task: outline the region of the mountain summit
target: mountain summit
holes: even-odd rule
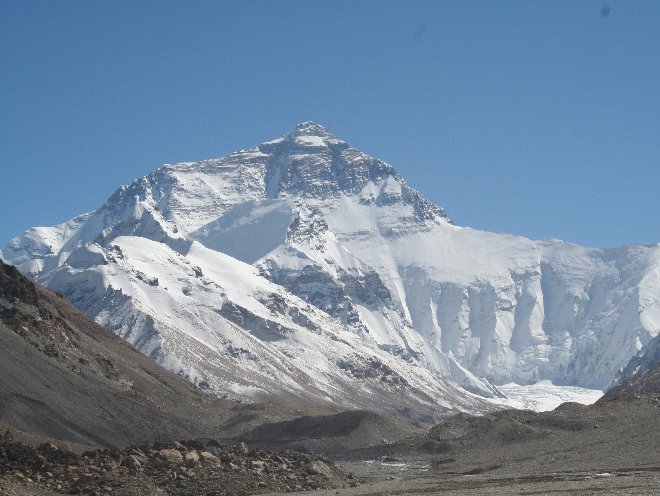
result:
[[[52,228],[34,228],[9,242],[1,257],[50,287],[159,362],[214,393],[240,399],[295,398],[423,416],[436,416],[450,408],[480,412],[504,401],[496,385],[508,383],[528,384],[543,380],[588,387],[606,387],[620,368],[660,330],[660,247],[634,246],[606,250],[588,249],[554,240],[537,241],[454,226],[441,208],[407,185],[391,165],[362,153],[317,124],[306,122],[280,138],[216,159],[165,166],[120,188],[99,209]]]
[[[305,121],[307,122],[300,123],[295,126],[294,130],[286,135],[292,137],[307,136],[317,136],[322,138],[331,139],[336,139],[329,130],[322,125],[316,123],[311,121]]]
[[[259,145],[257,149],[267,152],[275,150],[282,150],[287,148],[291,148],[308,152],[313,152],[316,148],[318,152],[328,148],[336,150],[349,147],[344,141],[336,137],[329,131],[321,125],[308,121],[297,125],[293,130],[284,136],[274,140]]]

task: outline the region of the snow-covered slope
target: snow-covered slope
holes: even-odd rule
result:
[[[654,367],[660,362],[660,333],[647,343],[629,360],[627,364],[618,371],[610,387],[618,386]],[[645,322],[652,326],[653,324],[657,323],[659,318],[657,301],[659,296],[656,288],[660,287],[660,271],[659,267],[660,257],[660,252],[656,251],[654,254],[655,258],[655,270],[647,271],[641,279],[641,286],[645,289],[644,294],[646,295],[642,302],[640,314],[644,314]],[[655,289],[655,296],[652,294]]]
[[[555,240],[532,241],[521,237],[489,233],[453,225],[444,212],[406,184],[391,165],[363,154],[315,123],[302,123],[284,137],[214,160],[165,166],[119,189],[100,209],[53,228],[34,228],[11,241],[1,254],[4,259],[71,299],[74,303],[170,368],[219,393],[251,399],[275,394],[375,408],[430,412],[436,406],[478,410],[485,404],[475,396],[447,384],[443,377],[478,395],[495,398],[501,394],[492,384],[527,384],[546,379],[558,384],[604,388],[628,359],[660,331],[660,246],[633,246],[605,250],[584,248]]]
[[[432,369],[405,362],[384,351],[366,346],[334,319],[260,276],[252,266],[193,242],[185,256],[162,243],[135,236],[119,236],[105,245],[89,244],[75,250],[63,265],[44,279],[50,287],[65,294],[73,303],[163,365],[186,376],[200,387],[221,395],[252,400],[285,399],[319,402],[331,400],[350,406],[400,412],[407,408],[421,416],[432,416],[438,404],[441,408],[484,409],[485,402],[464,394],[441,379]],[[355,381],[356,374],[364,380]]]

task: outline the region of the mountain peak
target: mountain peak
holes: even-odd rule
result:
[[[332,148],[348,148],[347,143],[333,135],[328,129],[321,125],[311,121],[306,121],[296,125],[292,131],[277,139],[263,143],[259,147],[262,151],[266,150],[270,151],[293,145],[297,149],[303,149],[308,153],[314,153]]]
[[[293,131],[291,131],[288,135],[292,137],[305,136],[316,136],[324,138],[335,138],[332,134],[328,129],[321,125],[311,121],[306,121],[296,125]]]

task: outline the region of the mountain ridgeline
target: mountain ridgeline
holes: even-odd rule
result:
[[[51,228],[36,227],[13,239],[1,253],[3,259],[55,291],[159,363],[218,396],[251,401],[278,399],[364,408],[428,419],[456,410],[481,413],[499,406],[498,384],[550,380],[558,384],[603,388],[660,330],[660,246],[636,245],[610,249],[590,249],[555,240],[534,240],[455,226],[442,209],[406,184],[391,165],[360,152],[319,125],[307,121],[282,137],[214,160],[167,165],[120,188],[98,209]]]

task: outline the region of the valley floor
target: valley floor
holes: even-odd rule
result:
[[[486,474],[438,476],[429,475],[399,476],[392,480],[376,479],[362,484],[357,487],[318,491],[313,494],[320,496],[333,496],[338,494],[350,496],[386,496],[404,495],[408,496],[437,495],[449,496],[488,495],[597,495],[601,496],[638,495],[660,495],[660,466],[647,470],[637,468],[614,473],[577,472],[515,477],[494,477]]]
[[[646,469],[635,468],[623,469],[613,473],[577,472],[514,477],[494,476],[486,474],[441,476],[425,474],[407,475],[389,475],[384,479],[380,476],[365,478],[355,487],[342,487],[335,489],[315,490],[311,493],[318,496],[333,496],[337,495],[356,496],[422,496],[443,495],[447,496],[510,495],[594,495],[605,496],[636,495],[660,495],[660,467],[650,467]],[[63,493],[0,478],[0,495],[5,496],[55,496]],[[174,494],[153,487],[146,490],[136,486],[134,493],[123,493],[144,496]],[[298,495],[311,494],[308,490],[303,492],[267,493],[263,496],[272,496],[285,494]]]
[[[565,404],[551,412],[500,411],[480,417],[459,414],[429,430],[407,431],[399,428],[398,441],[389,441],[382,437],[385,431],[393,435],[397,425],[369,412],[346,412],[332,416],[305,417],[304,427],[299,420],[267,424],[273,439],[262,436],[269,449],[231,446],[195,441],[163,446],[151,445],[114,452],[104,450],[80,457],[50,449],[48,444],[35,449],[14,445],[8,437],[3,450],[6,470],[0,472],[0,496],[51,496],[58,494],[116,495],[121,496],[181,495],[300,494],[363,496],[428,495],[660,495],[660,395],[636,396],[636,389],[631,396],[619,397],[616,390],[594,405]],[[43,471],[55,473],[49,487],[26,480]],[[366,445],[352,447],[371,430],[379,435]],[[48,465],[36,471],[15,466],[21,462],[36,467],[46,456]],[[293,452],[291,448],[325,453],[324,458]],[[110,457],[122,465],[109,471]],[[135,453],[143,465],[130,465]],[[317,434],[305,441],[300,436],[304,432]],[[268,450],[277,444],[278,453]]]

